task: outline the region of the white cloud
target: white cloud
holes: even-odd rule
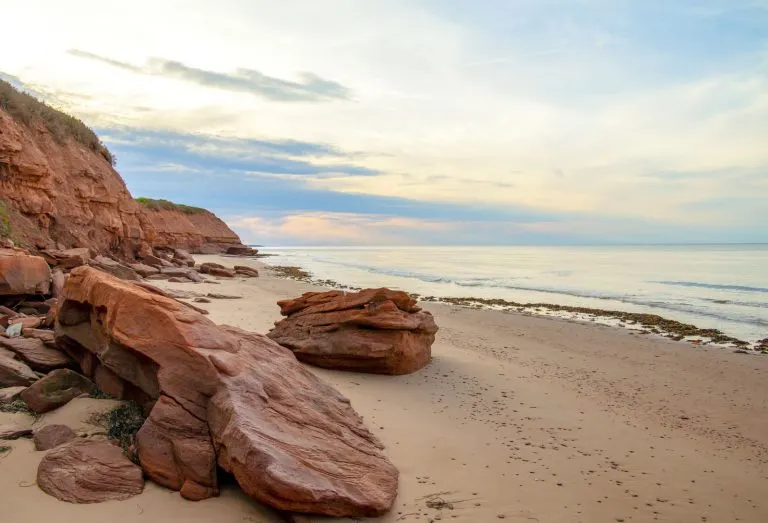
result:
[[[383,2],[347,0],[266,2],[249,0],[165,2],[142,0],[123,4],[73,0],[65,4],[41,0],[11,0],[3,6],[5,40],[29,42],[0,57],[0,69],[51,90],[72,111],[97,124],[120,124],[243,137],[302,140],[333,144],[345,150],[365,151],[364,166],[389,173],[383,176],[313,179],[310,184],[340,191],[431,200],[516,205],[549,210],[602,213],[642,218],[652,206],[654,216],[682,224],[714,221],[745,225],[766,214],[762,207],[692,211],[692,203],[766,192],[765,182],[756,177],[732,181],[742,171],[768,171],[768,90],[766,59],[757,45],[737,69],[639,80],[632,71],[662,58],[631,48],[627,26],[644,23],[608,2],[593,0],[579,3],[522,1],[473,6],[473,10],[500,8],[496,27],[473,26],[471,13],[448,16],[449,4],[401,0]],[[273,78],[293,78],[303,70],[350,88],[355,100],[286,104],[161,76],[148,76],[68,54],[67,49],[82,49],[116,61],[140,65],[159,58],[210,71],[257,70]],[[749,7],[747,3],[714,2],[689,16],[710,17]],[[723,172],[712,178],[669,179],[648,177],[655,172]],[[686,9],[659,1],[658,7],[684,17]],[[337,232],[352,242],[358,229],[341,227]],[[29,19],[35,19],[36,38],[27,38]],[[627,2],[624,7],[655,4]]]

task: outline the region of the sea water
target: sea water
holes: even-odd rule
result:
[[[264,260],[267,264],[298,266],[312,273],[314,278],[331,280],[355,287],[387,287],[439,297],[499,298],[522,303],[548,303],[632,312],[646,312],[706,328],[720,329],[727,334],[751,342],[768,336],[768,245],[665,245],[661,246],[611,246],[395,247],[262,247],[260,252],[278,255]]]

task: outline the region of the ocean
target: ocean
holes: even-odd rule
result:
[[[268,264],[300,267],[310,272],[315,279],[326,279],[357,287],[388,287],[431,296],[452,297],[500,298],[521,303],[545,303],[631,312],[651,313],[704,328],[716,328],[731,336],[751,342],[768,337],[768,245],[664,245],[660,246],[571,246],[437,247],[260,247],[260,252],[278,255],[263,260]]]

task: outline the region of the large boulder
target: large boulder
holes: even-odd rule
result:
[[[60,500],[72,503],[96,503],[113,500],[124,500],[141,493],[144,485],[142,470],[125,456],[120,448],[105,441],[85,440],[78,439],[52,449],[44,456],[39,465],[37,475],[37,483],[41,490]]]
[[[62,352],[46,345],[42,340],[31,337],[23,337],[10,338],[0,337],[0,347],[7,349],[16,354],[17,357],[25,362],[34,370],[45,373],[49,372],[56,369],[74,367],[75,363],[69,356]],[[51,332],[49,331],[39,331],[32,329],[37,332]]]
[[[120,398],[140,392],[156,404],[136,438],[139,458],[148,476],[165,485],[183,490],[185,496],[196,500],[217,492],[215,464],[232,473],[248,496],[282,510],[337,516],[377,516],[390,509],[397,492],[397,471],[383,455],[381,443],[369,432],[346,398],[301,365],[290,351],[259,334],[248,333],[232,327],[218,326],[180,302],[83,266],[72,271],[64,290],[56,324],[56,342],[78,361],[85,372],[99,384],[98,371],[102,368],[126,384]]]
[[[51,271],[44,258],[30,255],[22,251],[10,249],[0,249],[0,295],[46,294],[50,293],[51,279]]]
[[[277,323],[267,336],[293,351],[299,360],[321,367],[384,374],[408,374],[423,367],[430,361],[431,349],[438,329],[431,313],[422,310],[406,292],[383,289],[367,289],[354,293],[339,291],[305,293],[301,297],[277,302],[285,319]]]
[[[96,388],[91,380],[69,369],[58,369],[37,381],[20,394],[20,398],[24,401],[31,410],[41,414],[55,409],[64,405],[78,396],[95,392]]]

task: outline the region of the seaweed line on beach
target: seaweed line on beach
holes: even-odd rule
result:
[[[665,336],[676,341],[691,341],[698,344],[707,342],[718,345],[730,346],[756,353],[768,354],[768,338],[759,340],[752,345],[748,342],[728,335],[718,329],[702,328],[653,314],[641,313],[544,303],[521,303],[498,298],[454,297],[423,296],[417,293],[409,293],[414,297],[426,302],[444,303],[469,308],[499,309],[505,312],[526,312],[540,315],[542,309],[557,313],[583,314],[593,318],[611,318],[630,325],[642,327],[641,332]],[[277,266],[267,266],[276,277],[295,280],[320,286],[343,290],[359,291],[359,287],[345,285],[333,280],[313,278],[311,273],[295,266]],[[686,338],[696,338],[691,340]]]

